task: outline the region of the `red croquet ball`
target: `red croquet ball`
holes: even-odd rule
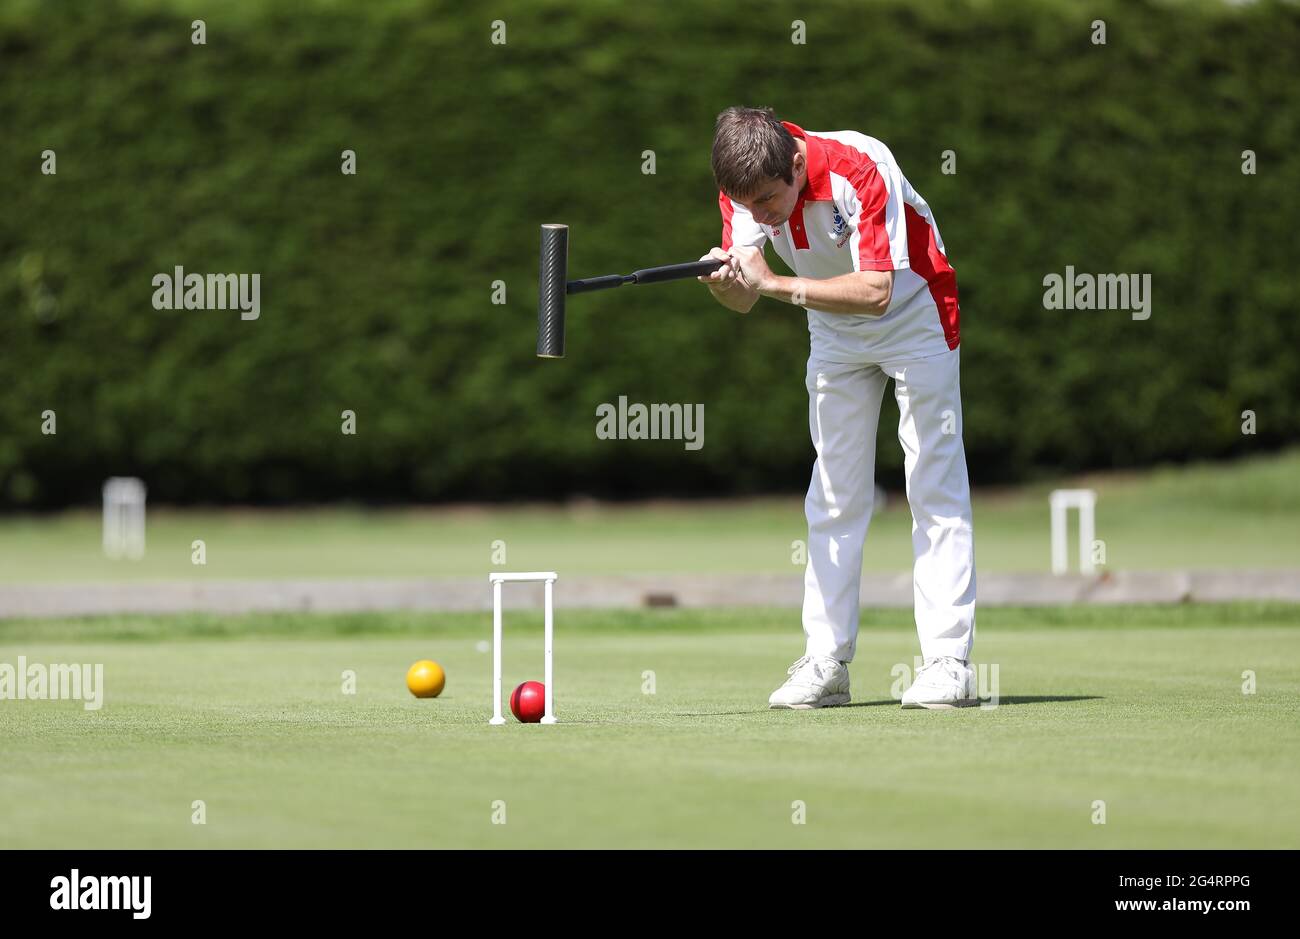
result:
[[[535,681],[528,681],[519,685],[510,696],[510,710],[521,723],[538,723],[544,715],[545,705],[545,687],[542,683]]]

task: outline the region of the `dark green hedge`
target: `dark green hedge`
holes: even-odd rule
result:
[[[571,303],[567,360],[534,359],[538,223],[569,222],[574,277],[696,258],[719,240],[708,158],[713,116],[730,103],[768,104],[809,130],[858,129],[885,140],[935,211],[961,283],[967,450],[976,482],[1012,481],[1050,472],[1242,453],[1300,437],[1300,363],[1294,251],[1300,175],[1300,14],[1295,5],[843,2],[729,4],[716,15],[694,3],[361,3],[12,2],[0,17],[0,504],[41,506],[94,498],[106,474],[139,473],[163,500],[421,499],[800,490],[811,463],[802,375],[808,345],[802,311],[769,300],[738,318],[691,282],[582,297]],[[669,442],[597,441],[595,407],[624,393],[632,400],[705,403],[705,447],[696,453]],[[1154,315],[1138,323],[1122,312],[1045,311],[1041,278],[1070,264],[1081,271],[1151,273]],[[251,324],[229,311],[154,311],[150,278],[178,264],[193,272],[260,272],[263,315]],[[887,403],[880,447],[885,481],[896,485],[901,461]],[[207,45],[190,44],[190,19],[206,18]],[[58,152],[58,176],[39,175],[43,149]],[[338,172],[343,149],[358,151],[358,176]],[[1257,411],[1259,434],[1242,437],[1239,413]],[[358,413],[358,435],[340,435],[342,409]],[[1108,44],[1090,44],[1090,23],[1107,20]],[[507,20],[507,45],[489,43],[494,18]],[[58,435],[41,435],[42,410],[57,411]],[[790,43],[790,22],[806,20],[808,44]],[[641,175],[642,150],[657,152],[657,175]],[[940,173],[941,151],[957,152],[957,175]],[[1241,174],[1244,149],[1258,154],[1258,175]],[[490,303],[496,279],[508,285],[508,304]]]

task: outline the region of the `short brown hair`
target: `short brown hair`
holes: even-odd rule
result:
[[[793,182],[792,163],[797,147],[793,136],[781,123],[771,108],[754,108],[733,106],[718,114],[712,150],[712,167],[716,184],[721,191],[730,197],[744,197],[754,194],[768,179],[779,178],[789,185]]]

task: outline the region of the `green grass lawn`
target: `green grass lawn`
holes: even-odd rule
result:
[[[806,537],[801,496],[732,502],[367,511],[361,509],[152,511],[149,517],[147,558],[139,562],[105,560],[100,549],[100,516],[88,511],[0,519],[0,582],[79,580],[480,576],[493,567],[493,542],[504,541],[508,569],[557,569],[562,575],[687,572],[793,572],[791,542]],[[1097,536],[1107,543],[1107,567],[1125,569],[1300,567],[1300,450],[1241,462],[1072,479],[1007,491],[977,491],[974,500],[977,562],[983,571],[1044,571],[1050,568],[1047,493],[1058,484],[1098,489]],[[910,514],[900,492],[875,519],[867,541],[864,566],[869,571],[896,572],[911,568]],[[190,561],[193,540],[205,541],[208,562],[200,568]]]
[[[556,658],[557,725],[490,725],[489,617],[480,614],[189,616],[0,622],[0,662],[103,662],[106,703],[96,712],[71,701],[0,701],[0,847],[584,847],[611,846],[1293,848],[1300,846],[1300,606],[1259,605],[992,609],[981,612],[974,662],[998,666],[998,707],[945,712],[901,711],[891,694],[894,664],[911,664],[917,647],[908,613],[868,612],[852,672],[854,706],[811,712],[768,711],[765,699],[803,645],[796,614],[768,610],[558,612]],[[542,675],[539,617],[519,612],[507,618],[506,686]],[[405,668],[423,656],[441,661],[450,679],[439,700],[415,700],[403,687]],[[194,800],[206,802],[207,825],[191,824]],[[342,673],[356,670],[356,695],[342,694]],[[1106,802],[1106,825],[1092,824],[1095,799]],[[1241,693],[1246,669],[1257,675],[1256,694]],[[495,801],[505,802],[506,825],[491,823]],[[806,805],[806,825],[792,824],[795,801]],[[657,693],[643,693],[649,671]]]

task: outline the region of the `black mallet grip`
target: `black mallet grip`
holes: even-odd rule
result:
[[[719,269],[726,261],[710,258],[705,260],[657,267],[639,270],[629,275],[607,275],[591,278],[569,281],[566,286],[566,293],[573,294],[617,287],[627,284],[644,284],[657,283],[708,275]]]
[[[645,269],[634,272],[631,276],[636,284],[647,284],[708,275],[719,269],[726,262],[713,258],[709,258],[704,260]]]

